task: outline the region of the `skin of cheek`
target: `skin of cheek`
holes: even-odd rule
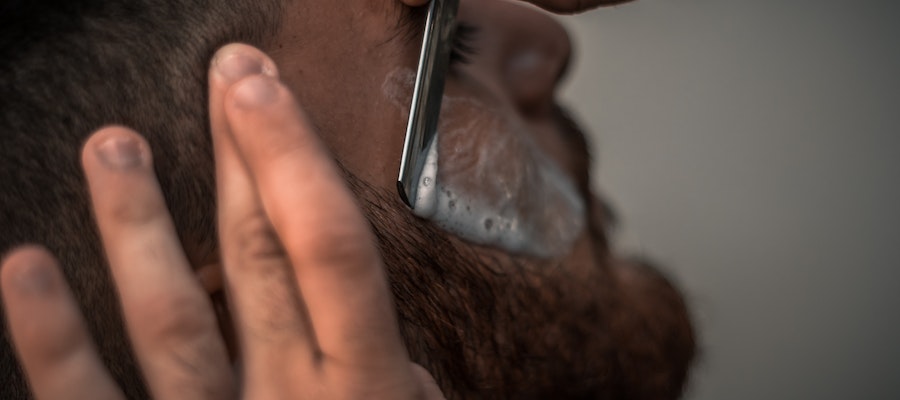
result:
[[[548,258],[562,256],[568,252],[585,225],[585,206],[571,180],[537,147],[527,126],[513,117],[513,112],[485,101],[493,99],[488,92],[474,95],[444,96],[438,132],[438,149],[436,157],[440,166],[437,170],[434,207],[426,206],[429,212],[421,216],[432,220],[445,229],[473,242],[500,247],[510,252]],[[402,67],[390,73],[382,88],[386,97],[407,116],[416,73]],[[432,179],[427,177],[421,185],[429,186]]]
[[[397,23],[405,6],[394,4],[388,7],[381,1],[353,0],[346,2],[290,2],[286,4],[279,34],[262,49],[270,56],[278,67],[281,80],[292,90],[305,114],[323,141],[345,170],[384,190],[396,187],[396,173],[403,144],[404,121],[381,93],[381,86],[385,76],[398,66],[416,67],[420,50],[402,36]],[[334,29],[334,21],[342,21],[340,29]]]

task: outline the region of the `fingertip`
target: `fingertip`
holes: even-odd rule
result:
[[[247,77],[262,76],[277,78],[279,74],[276,64],[262,51],[252,46],[240,43],[233,43],[221,47],[214,55],[210,63],[209,74],[209,106],[211,135],[218,158],[223,156],[219,152],[223,150],[222,139],[231,130],[225,115],[225,99],[230,88],[238,82]]]
[[[254,75],[262,75],[272,77],[278,77],[278,70],[276,64],[262,51],[252,46],[240,43],[232,43],[222,47],[214,54],[210,66],[210,72],[211,84],[221,84],[225,88],[246,77]]]
[[[574,14],[600,7],[613,6],[634,1],[632,0],[525,0],[549,11],[558,14]]]
[[[5,298],[9,299],[9,296],[24,296],[48,294],[53,292],[58,287],[56,267],[57,263],[54,257],[43,247],[35,245],[26,245],[12,251],[4,257],[0,271],[0,277]]]
[[[119,399],[123,397],[105,371],[95,352],[89,335],[71,292],[68,288],[57,260],[47,249],[36,245],[26,245],[13,250],[3,259],[0,276],[9,333],[18,359],[24,369],[36,398],[92,398]]]
[[[166,205],[153,166],[153,156],[149,143],[137,132],[127,127],[115,125],[98,128],[86,142],[82,154],[82,162],[95,217],[105,240],[107,228],[117,231],[124,226],[140,225],[154,220],[160,215],[167,212]]]
[[[237,107],[243,109],[252,109],[265,106],[278,100],[282,88],[278,81],[272,78],[259,75],[244,78],[235,84],[229,91],[229,104],[233,104]]]
[[[36,361],[45,360],[52,356],[65,353],[73,344],[81,340],[80,316],[73,305],[71,295],[66,286],[56,259],[47,250],[40,246],[28,245],[15,250],[3,261],[2,272],[2,289],[10,332],[19,353],[27,367]]]
[[[149,144],[139,133],[127,127],[116,125],[111,125],[99,129],[90,135],[82,149],[82,165],[88,172],[92,172],[95,166],[110,170],[126,170],[138,168],[148,168],[152,166],[152,156]]]
[[[310,124],[307,116],[297,102],[292,93],[282,82],[275,78],[259,75],[245,78],[231,86],[225,95],[224,106],[224,118],[230,126],[226,133],[231,136],[238,154],[246,159],[248,146],[277,153],[282,149],[301,143],[305,146],[310,144]]]
[[[93,146],[111,136],[130,137],[135,137],[142,140],[142,136],[129,127],[121,125],[106,125],[94,131],[85,142],[83,147],[86,148]]]

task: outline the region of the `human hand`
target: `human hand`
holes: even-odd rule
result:
[[[610,6],[625,3],[633,0],[524,0],[552,12],[564,14],[568,14],[581,12],[603,6]]]
[[[216,54],[210,72],[210,111],[218,181],[219,230],[226,285],[240,349],[240,377],[234,374],[209,300],[188,265],[153,172],[149,145],[136,133],[120,126],[101,129],[88,140],[81,155],[100,233],[120,299],[131,342],[149,388],[155,397],[164,399],[285,398],[342,398],[439,399],[444,398],[428,372],[410,361],[400,336],[388,285],[370,229],[332,159],[311,128],[291,93],[279,82],[276,65],[259,50],[245,45],[227,45]],[[55,259],[44,249],[28,246],[10,253],[2,265],[2,292],[12,338],[35,395],[41,399],[120,399],[124,396],[102,364]]]
[[[526,1],[540,7],[552,12],[564,14],[569,14],[581,12],[603,6],[610,6],[629,2],[634,0],[520,0]],[[428,3],[429,0],[402,0],[402,2],[410,6],[422,6]]]
[[[627,3],[634,0],[519,0],[528,2],[549,11],[559,14],[573,14],[599,7],[608,6],[613,6],[618,4]],[[414,7],[422,6],[428,3],[429,0],[401,0],[401,2],[409,6]]]

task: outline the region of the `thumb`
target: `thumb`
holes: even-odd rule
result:
[[[560,14],[572,14],[603,6],[610,6],[625,3],[632,0],[525,0],[531,3],[552,12]]]

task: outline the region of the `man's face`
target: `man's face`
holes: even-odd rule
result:
[[[602,234],[593,217],[588,174],[589,164],[583,137],[563,115],[555,101],[556,88],[569,62],[571,44],[565,31],[553,18],[531,6],[496,0],[461,1],[459,23],[475,28],[466,45],[476,50],[463,62],[455,62],[447,80],[439,131],[440,179],[451,184],[479,204],[498,200],[497,186],[509,185],[503,207],[517,209],[522,221],[538,221],[532,235],[518,249],[498,242],[478,243],[413,216],[397,194],[396,183],[421,39],[416,22],[402,19],[423,18],[425,14],[403,13],[386,2],[297,2],[287,10],[281,35],[266,50],[279,66],[280,75],[295,92],[308,115],[348,174],[376,231],[395,291],[400,319],[413,359],[432,369],[439,381],[451,381],[486,396],[485,384],[498,394],[535,394],[571,385],[572,393],[587,393],[613,379],[608,361],[612,340],[605,331],[614,297]],[[575,197],[574,205],[530,204],[543,193],[557,191]],[[567,237],[546,236],[540,227],[578,217]],[[556,239],[546,252],[531,251]]]
[[[570,256],[574,248],[580,252],[577,258],[593,258],[574,243],[587,232],[588,178],[588,158],[580,132],[569,123],[555,103],[556,88],[569,62],[571,44],[565,30],[547,14],[521,2],[463,0],[460,7],[459,24],[467,33],[454,47],[463,56],[453,62],[447,81],[438,139],[439,181],[459,199],[442,199],[445,203],[467,205],[472,214],[482,215],[505,212],[518,225],[518,232],[502,234],[502,218],[484,218],[478,222],[491,230],[487,235],[450,228],[451,233],[473,242],[525,255],[559,259]],[[390,193],[395,191],[421,39],[420,23],[424,13],[404,13],[387,2],[363,2],[369,6],[323,2],[301,7],[299,1],[287,10],[283,30],[269,51],[333,152],[347,171],[370,186]],[[446,228],[449,221],[437,221]],[[400,196],[392,200],[399,205]]]
[[[286,8],[281,33],[263,49],[276,61],[281,78],[291,87],[313,124],[347,173],[347,178],[376,234],[393,291],[401,330],[412,359],[432,372],[449,398],[671,398],[680,390],[693,349],[690,327],[679,295],[664,279],[643,270],[623,274],[609,255],[604,234],[604,212],[590,193],[589,160],[584,137],[556,103],[556,88],[569,63],[571,45],[564,29],[548,15],[519,1],[461,0],[459,20],[473,34],[456,50],[475,49],[464,55],[468,62],[455,62],[448,76],[438,132],[438,181],[447,196],[440,199],[447,208],[469,206],[481,219],[470,219],[457,226],[439,218],[419,218],[401,201],[396,185],[421,40],[422,12],[410,12],[394,0],[326,2],[296,1]],[[496,237],[484,232],[495,232],[512,219],[519,224]],[[492,213],[510,219],[483,217]]]
[[[439,179],[455,191],[461,201],[486,215],[500,207],[531,225],[517,247],[504,240],[490,241],[412,214],[395,190],[421,36],[422,12],[412,12],[395,0],[357,0],[335,1],[286,0],[280,33],[260,47],[277,62],[281,78],[291,87],[313,124],[342,166],[376,234],[393,291],[401,330],[412,359],[430,370],[450,398],[536,398],[585,397],[627,398],[628,388],[664,388],[668,394],[679,390],[692,349],[689,324],[681,319],[641,325],[644,314],[672,312],[673,318],[684,318],[683,305],[674,290],[659,283],[673,297],[669,309],[645,300],[638,275],[614,274],[603,235],[603,214],[589,192],[589,160],[583,138],[555,104],[555,88],[568,62],[570,44],[564,30],[549,16],[519,1],[461,0],[460,23],[477,28],[466,45],[475,49],[466,63],[455,63],[447,81],[439,132]],[[161,183],[176,201],[170,203],[189,257],[210,291],[222,291],[213,268],[198,267],[215,261],[211,210],[212,166],[196,123],[174,136],[156,121],[163,112],[186,112],[200,119],[202,105],[187,96],[174,103],[188,110],[171,109],[166,101],[148,103],[145,114],[132,121],[157,147]],[[84,268],[73,262],[85,305],[94,310],[94,327],[105,336],[106,353],[131,376],[123,334],[115,318],[114,297],[100,268]],[[142,67],[133,75],[157,76],[167,63],[132,64],[130,59],[116,71]],[[133,90],[135,96],[152,91],[158,82],[138,80],[147,90]],[[668,338],[673,326],[686,332],[687,340]],[[685,347],[688,355],[672,362],[669,353]],[[92,227],[75,223],[73,238]],[[82,193],[81,181],[73,180],[71,193]],[[485,231],[503,225],[482,220]],[[134,113],[128,103],[118,114]],[[641,398],[665,398],[669,396],[634,396]]]

